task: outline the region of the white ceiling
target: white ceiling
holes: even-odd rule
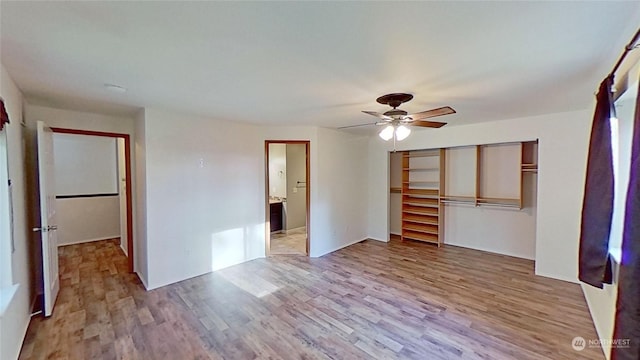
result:
[[[410,92],[416,97],[402,109],[415,112],[445,105],[453,106],[459,113],[438,119],[453,125],[588,108],[592,104],[593,93],[640,24],[640,2],[337,2],[12,2],[0,2],[1,62],[31,102],[66,108],[128,115],[140,107],[159,107],[226,120],[265,124],[295,124],[334,127],[375,121],[360,110],[385,111],[385,107],[374,102],[378,96],[391,92]],[[125,94],[111,93],[102,86],[107,82],[129,88]]]

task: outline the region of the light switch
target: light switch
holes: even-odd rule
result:
[[[297,193],[297,189],[298,191],[297,187],[293,187],[293,193]]]

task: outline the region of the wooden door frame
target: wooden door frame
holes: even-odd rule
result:
[[[127,233],[128,271],[132,274],[134,271],[134,264],[133,260],[134,256],[133,235],[133,224],[132,201],[132,185],[131,176],[132,172],[131,161],[131,153],[130,134],[85,130],[51,127],[51,130],[55,133],[80,135],[97,136],[116,138],[120,138],[124,139],[125,151],[125,167],[126,205]]]
[[[310,176],[310,140],[265,140],[265,243],[266,247],[265,252],[266,256],[271,256],[270,243],[270,214],[269,191],[269,145],[272,144],[300,144],[305,145],[306,157],[306,230],[307,234],[306,239],[306,256],[310,256]]]

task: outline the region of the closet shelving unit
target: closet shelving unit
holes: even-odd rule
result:
[[[409,151],[403,153],[402,164],[402,185],[401,189],[402,199],[402,240],[409,239],[441,245],[443,237],[442,232],[443,226],[442,205],[440,201],[441,189],[444,173],[444,149]]]
[[[401,153],[401,165],[397,165],[396,171],[401,170],[401,175],[390,190],[391,194],[400,192],[401,204],[400,228],[402,240],[415,240],[440,245],[444,243],[444,227],[445,207],[451,205],[466,205],[474,207],[493,207],[519,209],[523,208],[524,190],[529,188],[538,169],[538,141],[528,141],[464,146],[453,148],[407,151]]]
[[[537,172],[537,143],[535,142],[508,143],[477,145],[472,147],[461,147],[475,152],[475,158],[467,157],[467,166],[475,166],[475,171],[467,172],[467,176],[475,178],[475,190],[471,183],[462,194],[456,193],[455,189],[446,188],[445,184],[441,187],[443,194],[440,198],[441,203],[465,205],[510,208],[521,209],[523,196],[523,174],[533,173]],[[496,188],[493,184],[497,181],[506,181],[499,173],[505,174],[505,170],[509,174],[510,182],[500,185],[512,189],[506,197],[495,192]],[[510,161],[510,168],[499,169],[502,165],[495,166],[505,160]],[[506,157],[504,150],[496,152],[492,150],[500,147],[508,147],[507,153],[511,154]],[[457,148],[447,148],[444,152],[453,151]]]
[[[480,153],[479,146],[467,146],[455,148],[449,148],[443,149],[443,152],[450,155],[445,157],[446,163],[455,162],[457,158],[460,161],[459,155],[456,156],[455,151],[463,151],[467,154],[467,159],[462,169],[459,166],[449,167],[445,165],[447,172],[443,177],[441,189],[442,191],[440,198],[441,203],[445,205],[448,204],[471,205],[475,206],[479,205],[477,199],[479,191],[479,184],[478,179],[480,175],[478,166]],[[463,186],[465,190],[460,192],[459,185],[457,190],[450,183],[447,187],[447,180],[450,180],[452,170],[455,174],[454,177],[458,177],[462,176],[466,179],[473,179],[473,185]],[[468,156],[473,151],[473,158]],[[463,170],[461,173],[457,171]]]
[[[521,142],[521,173],[537,173],[538,169],[537,153],[538,141],[533,141],[529,142]]]
[[[477,200],[477,206],[487,206],[522,209],[522,182],[521,173],[518,171],[521,166],[521,154],[517,153],[521,151],[521,143],[502,143],[500,144],[490,144],[478,146],[478,180],[479,184],[477,186],[479,190]],[[492,154],[488,152],[493,148],[503,148],[506,147],[512,150],[508,153],[518,157],[509,157],[513,160],[511,170],[503,169],[503,176],[505,171],[514,175],[512,184],[504,184],[508,188],[512,189],[509,193],[514,196],[506,197],[497,197],[493,191],[487,191],[486,189],[490,183],[498,180],[492,172],[489,162],[494,164],[502,162],[500,154]],[[487,156],[483,153],[487,151]]]

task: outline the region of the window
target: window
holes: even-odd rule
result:
[[[11,190],[9,185],[8,172],[8,162],[6,128],[0,132],[0,288],[4,288],[12,285],[11,264],[11,255],[14,249],[13,242],[12,220],[11,211]]]
[[[611,132],[611,137],[614,177],[614,205],[612,223],[609,244],[609,251],[619,264],[620,260],[624,222],[626,197],[627,193],[629,178],[631,149],[632,145],[633,124],[636,98],[638,84],[632,84],[628,88],[615,102],[617,118],[610,118]]]

